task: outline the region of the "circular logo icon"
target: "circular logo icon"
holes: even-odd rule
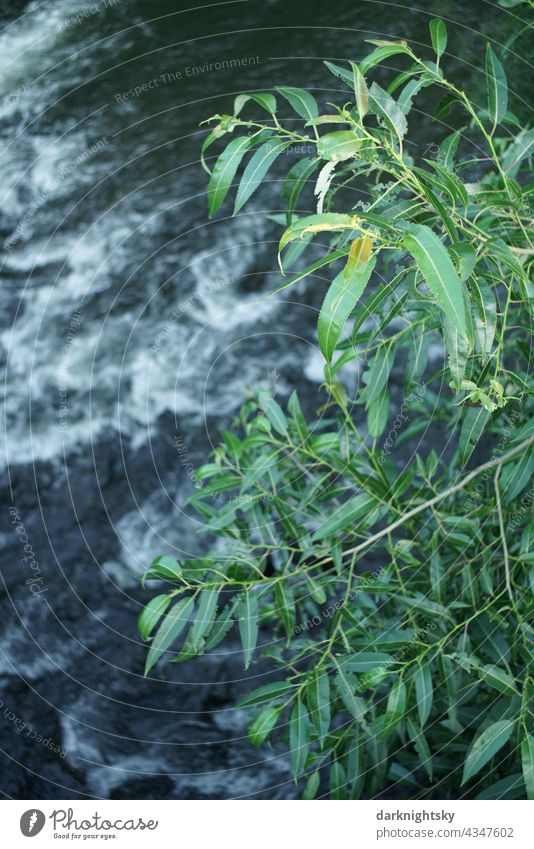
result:
[[[38,834],[43,828],[45,824],[46,818],[44,813],[37,809],[30,809],[22,814],[20,821],[20,828],[23,835],[27,837],[32,837]]]

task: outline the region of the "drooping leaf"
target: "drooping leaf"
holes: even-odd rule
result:
[[[431,670],[429,664],[419,664],[415,673],[415,686],[417,701],[417,706],[421,727],[423,729],[431,713],[433,699],[433,690]]]
[[[496,330],[497,314],[497,306],[494,294],[491,288],[484,278],[474,276],[471,282],[471,291],[474,315],[474,320],[475,338],[477,346],[485,359],[491,353]]]
[[[500,62],[488,42],[486,46],[485,66],[488,102],[488,111],[494,127],[501,122],[505,115],[507,110],[508,96],[508,86],[505,72]]]
[[[257,642],[259,625],[258,620],[258,608],[256,596],[253,591],[247,590],[242,597],[238,610],[240,635],[243,648],[245,669],[250,665],[253,653]]]
[[[514,729],[514,722],[510,720],[503,720],[493,723],[480,733],[476,737],[465,759],[463,775],[461,785],[463,785],[477,774],[508,741]]]
[[[188,622],[194,606],[194,599],[190,597],[178,601],[165,615],[153,639],[147,656],[144,673],[145,677],[155,664],[168,649],[186,626]]]
[[[319,671],[313,674],[310,681],[306,689],[306,699],[310,713],[311,720],[315,728],[321,748],[330,727],[331,716],[330,695],[330,681],[328,673]]]
[[[464,338],[468,337],[465,310],[464,296],[461,283],[455,270],[451,259],[445,247],[441,241],[431,229],[424,225],[416,225],[404,238],[405,246],[414,258],[418,267],[437,303]]]
[[[234,209],[234,216],[238,212],[249,199],[264,179],[267,172],[276,159],[292,142],[282,142],[276,139],[271,139],[257,149],[248,163],[243,173],[237,192]]]
[[[455,324],[444,314],[442,320],[443,333],[448,365],[457,392],[458,391],[464,378],[467,364],[467,358],[469,350],[467,340],[458,330]]]
[[[385,389],[376,396],[368,408],[367,415],[367,424],[369,435],[374,439],[379,438],[384,431],[387,423],[389,410],[389,392]]]
[[[486,427],[490,417],[489,411],[482,407],[470,407],[466,411],[459,438],[459,443],[460,461],[463,466],[467,463],[476,445],[480,439]]]
[[[215,621],[215,616],[219,592],[219,588],[214,587],[203,590],[200,594],[195,618],[190,635],[190,639],[193,646],[197,646],[206,633],[210,630]]]
[[[401,54],[409,54],[409,48],[405,42],[399,42],[395,43],[389,43],[378,47],[360,62],[360,72],[365,75],[371,68],[384,61],[391,56]]]
[[[407,131],[407,123],[405,115],[394,99],[374,81],[369,91],[369,110],[381,118],[391,131],[395,133],[401,143]]]
[[[368,409],[382,392],[387,384],[394,360],[394,348],[391,344],[380,348],[374,356],[370,364],[369,370],[365,377],[366,383],[366,409]]]
[[[372,244],[371,240],[367,238],[360,238],[353,242],[345,269],[336,276],[326,295],[321,308],[318,321],[318,339],[323,354],[327,362],[331,362],[339,337],[348,318],[362,294],[368,282],[376,262],[376,256],[370,256]]]
[[[208,198],[209,218],[213,217],[227,196],[242,158],[253,142],[253,138],[248,136],[240,136],[231,141],[220,155],[215,164],[208,186]]]
[[[319,112],[316,100],[310,93],[303,89],[295,87],[276,87],[276,89],[290,104],[295,111],[304,119],[309,120],[316,118]]]
[[[287,435],[287,419],[281,407],[271,396],[267,391],[260,391],[258,398],[259,405],[264,412],[271,424],[274,430],[282,435]]]
[[[524,781],[527,797],[530,800],[534,800],[534,735],[530,734],[525,736],[521,744],[521,752],[522,766]]]
[[[308,711],[300,699],[297,699],[291,713],[289,731],[292,768],[295,779],[301,775],[305,768],[307,758],[309,749],[309,736],[310,724]]]
[[[344,768],[340,762],[335,760],[330,769],[329,783],[330,787],[330,798],[334,800],[342,800],[347,798],[346,789],[346,785],[347,781]]]
[[[258,104],[264,109],[271,114],[276,114],[277,104],[276,97],[272,94],[264,92],[257,92],[255,93],[237,95],[234,101],[234,108],[233,112],[234,116],[238,116],[246,103],[252,100]]]
[[[255,747],[259,747],[266,739],[278,721],[281,713],[281,707],[272,705],[264,708],[251,724],[248,733],[249,740]]]
[[[140,614],[138,622],[138,631],[143,640],[147,640],[158,621],[169,605],[171,601],[170,595],[166,594],[160,594],[151,599]]]
[[[324,61],[325,66],[330,70],[332,74],[345,82],[351,89],[353,86],[353,75],[347,70],[335,64],[328,61]]]
[[[316,171],[320,163],[318,158],[303,157],[296,162],[291,168],[286,177],[282,187],[282,198],[286,204],[287,210],[287,225],[291,226],[292,217],[299,199],[301,193],[312,174]]]
[[[416,750],[422,765],[425,769],[431,782],[433,778],[433,764],[432,755],[428,743],[424,734],[417,726],[410,716],[407,719],[407,727],[410,738],[414,744]]]

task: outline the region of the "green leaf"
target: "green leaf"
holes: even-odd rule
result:
[[[295,625],[295,604],[292,590],[290,586],[286,586],[280,581],[275,584],[275,600],[277,608],[277,612],[284,625],[286,633],[288,644],[294,631]]]
[[[149,673],[151,669],[160,658],[167,650],[186,626],[188,622],[194,606],[194,599],[190,597],[179,601],[167,612],[154,637],[147,656],[144,673],[145,677]]]
[[[362,140],[356,136],[354,132],[350,130],[339,130],[321,136],[317,143],[317,152],[320,158],[332,162],[339,162],[354,158],[360,150]]]
[[[314,533],[312,537],[313,541],[324,539],[349,526],[351,533],[360,521],[365,518],[369,519],[373,518],[372,514],[378,503],[375,498],[365,493],[361,493],[351,498],[339,507],[335,509],[333,513],[330,517],[325,519],[320,526]]]
[[[277,681],[261,686],[250,693],[244,698],[238,702],[237,707],[241,708],[251,706],[265,702],[275,700],[284,696],[294,689],[294,685],[285,681]]]
[[[430,21],[429,26],[432,44],[434,50],[437,56],[438,60],[445,51],[447,44],[447,32],[445,24],[442,19],[434,19]]]
[[[250,664],[253,653],[256,646],[258,635],[258,607],[256,597],[252,590],[247,590],[242,597],[238,607],[239,625],[240,635],[244,653],[244,660],[245,670]]]
[[[278,287],[275,291],[276,293],[281,291],[299,281],[320,268],[333,262],[342,257],[346,257],[348,253],[348,249],[340,249],[333,252],[318,260],[293,276]]]
[[[464,336],[460,334],[455,324],[449,320],[448,316],[444,315],[442,321],[444,342],[448,360],[448,364],[456,390],[459,391],[462,382],[464,378],[467,364],[467,358],[469,349],[467,340]]]
[[[328,290],[322,305],[318,321],[318,338],[322,353],[328,363],[330,363],[344,325],[362,294],[368,282],[376,262],[376,256],[370,256],[371,240],[367,238],[360,238],[353,242],[345,269],[337,275]]]
[[[413,742],[422,764],[426,771],[431,781],[433,777],[433,764],[431,752],[426,739],[422,731],[416,726],[411,717],[407,717],[407,727],[410,738]]]
[[[215,614],[219,592],[219,588],[213,587],[201,591],[199,598],[198,606],[195,618],[190,635],[190,641],[193,646],[198,646],[200,641],[215,623]]]
[[[363,721],[367,706],[363,699],[355,695],[356,684],[352,675],[339,668],[339,672],[336,677],[336,685],[340,696],[348,712],[360,723]]]
[[[355,62],[350,62],[353,73],[353,85],[355,94],[356,104],[359,116],[362,121],[368,110],[369,100],[369,94],[367,85],[364,76]]]
[[[431,229],[424,225],[416,225],[413,230],[404,237],[404,242],[407,249],[414,258],[421,273],[438,305],[442,309],[461,335],[468,338],[463,289],[451,259],[445,247],[441,241]]]
[[[213,217],[223,202],[232,184],[242,158],[253,142],[253,138],[248,136],[241,136],[232,140],[218,158],[215,164],[208,186],[208,198],[209,218]]]
[[[305,768],[309,747],[309,736],[310,724],[308,711],[300,699],[297,699],[291,713],[289,730],[292,768],[295,780],[301,775]]]
[[[303,792],[302,797],[303,800],[311,800],[315,799],[320,783],[320,775],[318,771],[311,774],[308,779],[305,789]]]
[[[345,82],[351,89],[353,86],[353,75],[347,70],[335,64],[328,61],[324,61],[325,66],[329,69],[332,74]]]
[[[347,798],[346,793],[346,785],[347,781],[344,769],[339,761],[334,761],[330,769],[329,781],[330,791],[330,798],[334,800],[342,800]]]
[[[429,664],[423,665],[419,664],[415,673],[415,686],[418,712],[421,726],[423,729],[431,713],[433,699],[433,695],[432,676]]]
[[[495,665],[491,664],[482,667],[477,670],[481,677],[493,688],[502,693],[510,695],[519,695],[514,680],[506,671]]]
[[[217,619],[204,648],[204,652],[208,652],[220,644],[226,635],[231,629],[235,623],[234,616],[239,599],[235,598],[225,607]]]
[[[258,92],[257,93],[245,94],[241,94],[236,97],[234,101],[234,106],[233,115],[238,116],[245,104],[249,101],[254,101],[271,114],[276,114],[277,104],[276,97],[272,94],[268,93]]]
[[[475,447],[482,435],[486,427],[490,417],[490,413],[483,407],[470,407],[466,411],[461,430],[459,440],[459,451],[461,464],[464,465],[468,462]]]
[[[343,668],[351,672],[359,672],[357,673],[369,672],[381,666],[389,666],[395,662],[393,657],[387,653],[377,652],[370,652],[362,651],[355,654],[343,658],[340,662]]]
[[[521,754],[523,774],[527,798],[530,800],[534,800],[534,735],[526,735],[521,744]]]
[[[408,46],[405,42],[400,42],[398,43],[393,43],[380,46],[369,54],[360,64],[360,70],[362,74],[366,74],[368,70],[380,63],[391,56],[399,54],[405,54],[409,55],[410,52]]]
[[[400,679],[394,683],[394,684],[389,694],[383,726],[382,735],[384,737],[388,735],[399,723],[404,717],[406,706],[406,688],[402,680]]]
[[[282,708],[278,706],[268,706],[262,710],[249,727],[248,736],[250,741],[255,747],[259,747],[263,743],[275,726],[280,716]]]
[[[471,282],[471,292],[473,304],[474,318],[475,339],[478,347],[485,358],[491,353],[496,330],[497,314],[497,307],[495,297],[491,288],[484,278],[474,277]]]
[[[389,394],[387,390],[383,390],[372,402],[369,406],[367,413],[367,424],[369,435],[374,439],[379,438],[384,431],[388,420],[389,406]]]
[[[269,169],[281,152],[289,146],[292,142],[282,142],[276,139],[271,139],[256,150],[247,165],[243,173],[237,192],[234,209],[234,215],[238,212],[249,199],[261,183]]]
[[[298,202],[301,192],[311,176],[320,164],[320,160],[317,158],[306,157],[298,160],[291,168],[284,181],[282,188],[282,198],[286,204],[287,208],[287,226],[291,225],[292,216]]]
[[[298,114],[304,119],[309,120],[316,118],[319,112],[316,100],[310,93],[303,89],[295,87],[276,87],[276,89],[290,104],[294,110]]]
[[[327,672],[315,672],[306,688],[306,700],[310,711],[311,719],[316,731],[321,748],[328,733],[330,726],[331,717],[330,698],[330,680]]]
[[[462,786],[477,774],[508,741],[513,731],[514,726],[514,722],[510,720],[502,720],[492,724],[479,734],[476,737],[465,759],[463,775],[461,785]]]
[[[287,419],[282,409],[276,401],[265,391],[261,391],[258,397],[259,405],[264,412],[275,431],[282,435],[287,435]]]
[[[140,614],[138,622],[138,631],[143,640],[147,640],[156,624],[171,602],[171,597],[167,594],[160,594],[151,599]]]
[[[454,166],[454,159],[462,133],[458,129],[445,138],[438,148],[437,161],[451,172]]]
[[[279,245],[279,252],[281,252],[288,243],[298,238],[302,238],[308,233],[313,234],[323,232],[336,232],[346,230],[353,230],[357,225],[354,218],[348,214],[334,213],[321,213],[302,218],[286,229],[282,235]]]
[[[505,172],[511,177],[515,177],[523,161],[531,155],[534,149],[534,128],[521,131],[513,141],[509,145],[506,150],[502,160],[502,165]]]
[[[407,130],[407,123],[406,118],[402,110],[391,96],[385,91],[374,81],[369,92],[369,110],[383,120],[389,129],[393,131],[401,142]]]
[[[508,96],[508,86],[506,76],[503,68],[497,57],[488,42],[486,46],[485,68],[488,100],[488,111],[494,127],[501,122],[505,115],[507,110]]]
[[[394,362],[394,348],[391,344],[378,349],[370,364],[369,370],[365,377],[366,383],[366,409],[369,409],[370,406],[382,392],[386,385]]]

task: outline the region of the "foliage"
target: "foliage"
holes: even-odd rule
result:
[[[534,129],[523,129],[508,107],[508,84],[502,62],[488,44],[485,65],[487,100],[483,107],[443,75],[448,35],[443,21],[430,22],[433,58],[420,59],[406,42],[371,41],[372,51],[360,64],[326,65],[346,88],[342,103],[322,112],[311,92],[292,87],[238,96],[233,115],[220,115],[203,145],[202,161],[209,174],[208,203],[212,217],[229,195],[243,163],[233,212],[238,212],[260,186],[281,153],[296,144],[313,152],[294,163],[283,182],[284,228],[280,241],[280,264],[285,273],[309,249],[316,259],[283,281],[281,289],[305,279],[320,287],[323,273],[333,269],[318,320],[318,340],[325,359],[325,404],[309,422],[294,391],[285,409],[265,390],[244,404],[236,424],[197,475],[198,491],[190,500],[204,521],[204,530],[218,538],[217,550],[201,559],[178,562],[167,556],[156,559],[144,577],[169,585],[142,612],[141,633],[150,643],[146,672],[164,655],[178,662],[213,651],[234,627],[240,635],[245,668],[265,657],[277,672],[241,703],[251,709],[250,740],[256,747],[278,740],[290,747],[294,777],[302,782],[303,796],[459,798],[534,797],[533,656],[534,522],[532,388],[529,375],[534,289],[528,277],[533,254],[530,234],[532,189],[527,180]],[[442,140],[429,152],[409,143],[408,123],[420,121],[412,102],[428,88],[437,107],[428,135]],[[407,65],[385,88],[369,80],[370,72],[391,56]],[[213,144],[231,136],[211,171],[205,157]],[[316,210],[298,213],[310,184],[315,187]],[[441,452],[418,448],[422,435]],[[363,377],[354,388],[354,365]],[[240,117],[248,110],[260,120]]]

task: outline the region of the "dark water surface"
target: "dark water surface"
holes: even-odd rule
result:
[[[5,434],[1,516],[0,790],[13,798],[290,798],[296,794],[283,748],[258,753],[245,741],[246,714],[231,707],[265,669],[244,674],[237,646],[231,642],[216,654],[179,667],[157,666],[149,682],[142,677],[145,649],[136,635],[136,618],[151,593],[140,589],[138,577],[157,553],[194,556],[202,550],[196,522],[183,505],[191,491],[190,469],[199,465],[251,386],[275,379],[280,399],[295,386],[310,400],[322,378],[321,361],[314,344],[314,322],[320,293],[301,288],[291,305],[265,296],[276,282],[276,230],[262,215],[277,203],[273,185],[263,190],[235,221],[223,215],[207,223],[205,174],[198,164],[201,119],[230,109],[235,93],[286,84],[309,86],[325,104],[339,88],[319,60],[363,57],[366,37],[388,36],[428,45],[428,19],[437,13],[449,20],[449,64],[460,83],[482,90],[480,30],[505,41],[511,17],[488,2],[430,2],[414,7],[378,2],[237,1],[194,9],[172,2],[53,0],[41,3],[0,2],[0,244],[3,248],[0,302]]]

